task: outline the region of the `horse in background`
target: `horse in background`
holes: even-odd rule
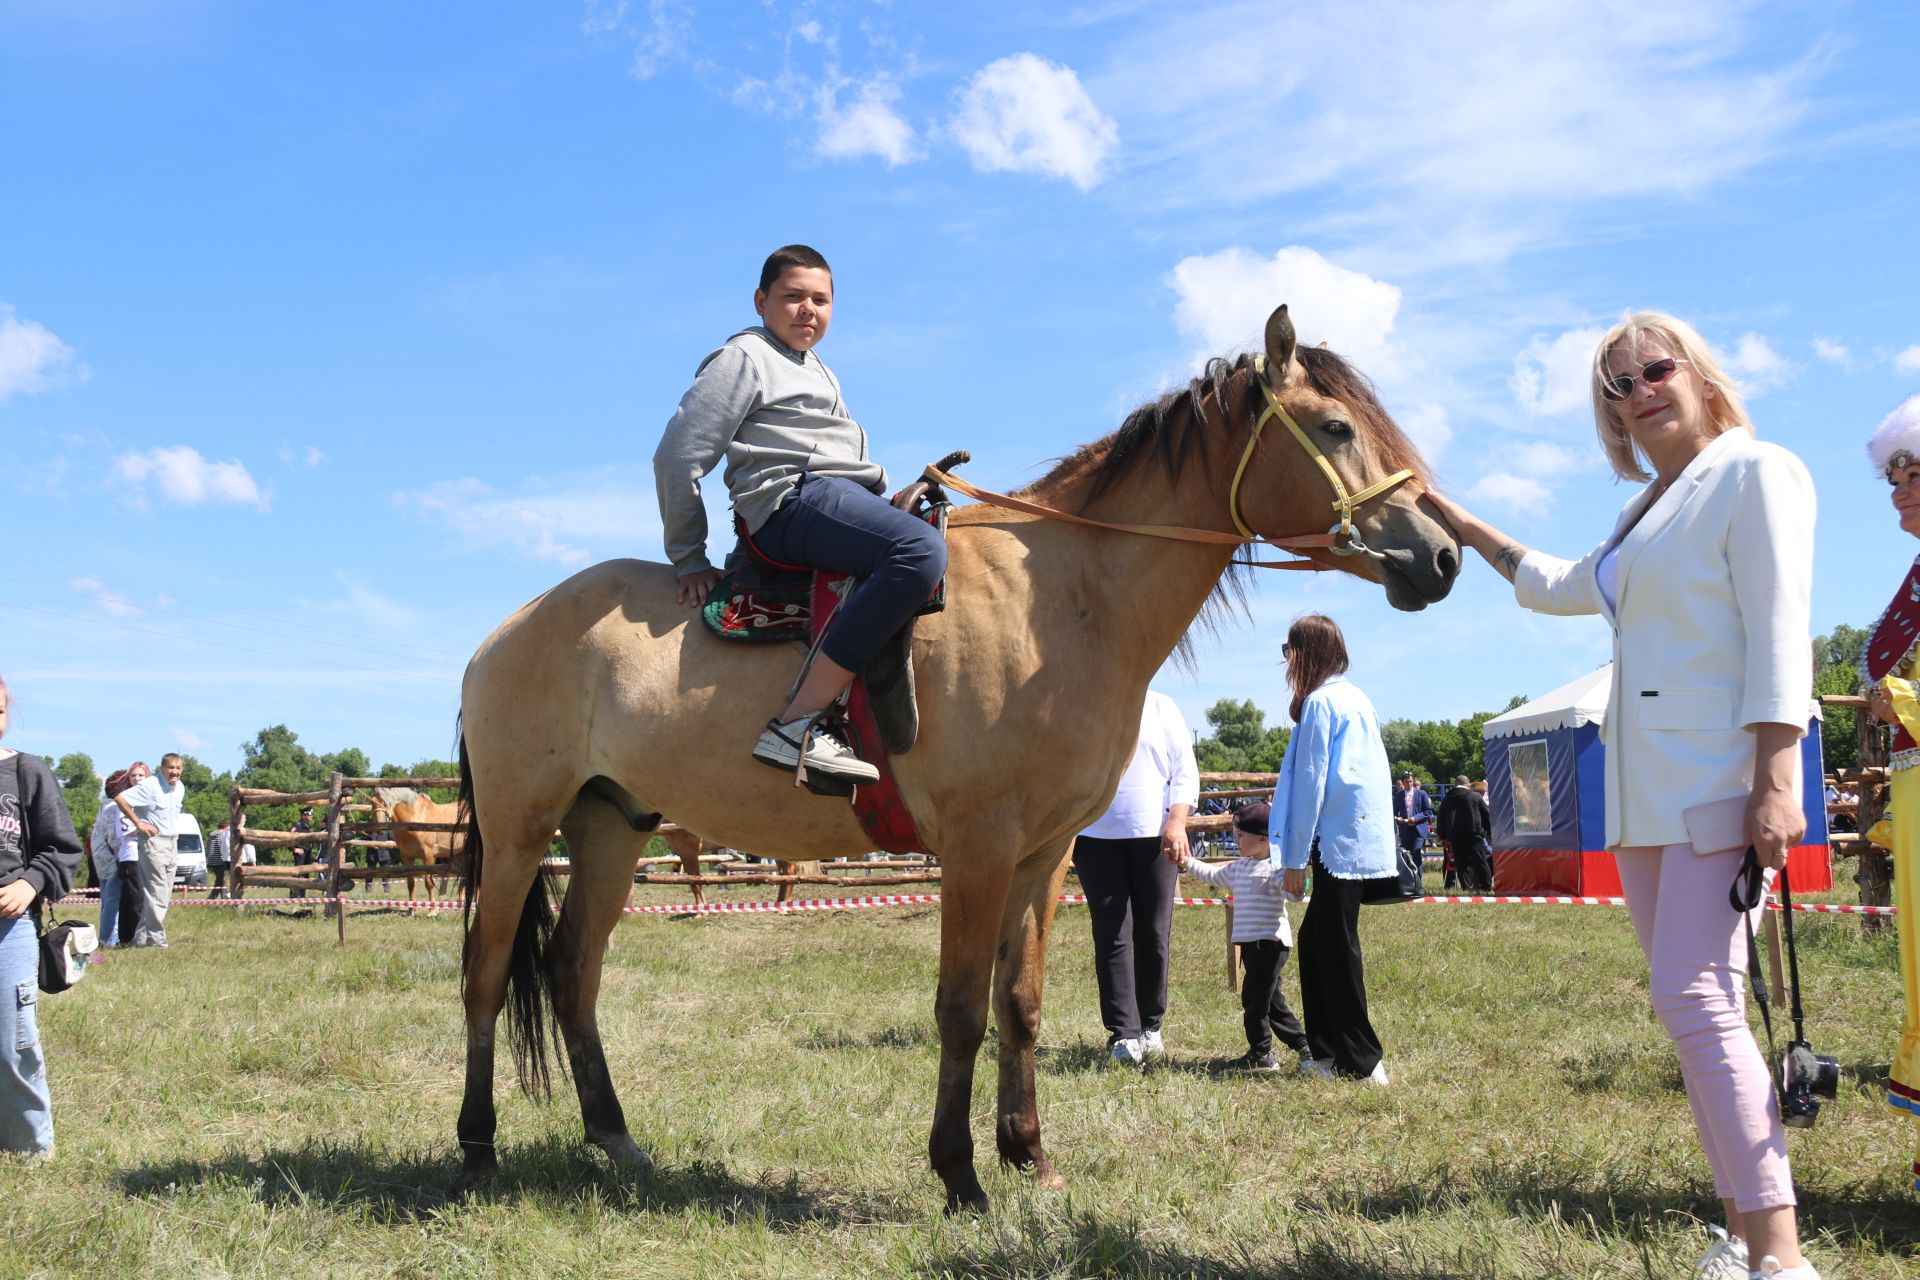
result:
[[[435,802],[411,787],[378,787],[371,790],[373,821],[389,824],[399,860],[404,868],[424,867],[429,908],[440,906],[438,886],[442,878],[429,869],[436,864],[450,862],[458,848],[460,833],[456,831],[420,831],[408,829],[406,823],[428,823],[451,824],[460,820],[460,806],[454,802]],[[423,872],[403,869],[407,883],[409,904],[416,902],[416,880]],[[445,901],[450,907],[455,901],[455,893],[449,884]]]

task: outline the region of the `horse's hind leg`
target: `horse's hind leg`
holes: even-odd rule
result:
[[[1053,1187],[1063,1183],[1043,1151],[1035,1085],[1034,1054],[1040,1026],[1046,948],[1059,893],[1067,869],[1066,846],[1062,845],[1026,860],[1015,871],[1003,918],[994,982],[994,1005],[999,1036],[997,1146],[1002,1163],[1030,1170],[1037,1183]]]
[[[463,997],[467,1036],[465,1091],[456,1130],[464,1158],[463,1181],[485,1175],[498,1167],[495,1146],[497,1120],[493,1095],[496,1027],[507,997],[509,972],[519,921],[545,848],[544,834],[536,843],[500,844],[490,842],[484,853],[484,893],[477,891],[463,958]]]
[[[948,862],[942,886],[940,973],[935,1009],[941,1045],[935,1112],[928,1144],[932,1167],[946,1186],[948,1212],[987,1209],[988,1199],[976,1176],[970,1122],[970,1104],[976,1059],[984,1034],[997,935],[995,924],[1003,916],[1012,858],[999,859],[994,851],[980,849],[963,862]]]
[[[583,795],[562,824],[571,863],[571,876],[549,957],[555,985],[556,1014],[578,1091],[586,1139],[605,1151],[618,1169],[644,1173],[652,1169],[652,1160],[632,1139],[610,1077],[597,1022],[596,1005],[608,941],[632,890],[635,867],[647,837],[635,832],[615,807],[599,799]]]

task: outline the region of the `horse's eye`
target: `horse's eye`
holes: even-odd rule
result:
[[[1329,419],[1321,424],[1321,429],[1331,436],[1338,437],[1350,436],[1353,431],[1351,424],[1342,419]]]

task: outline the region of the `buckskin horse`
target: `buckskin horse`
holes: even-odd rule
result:
[[[946,610],[918,619],[912,641],[920,714],[919,742],[891,765],[924,843],[943,858],[939,975],[934,1007],[941,1050],[928,1154],[952,1211],[985,1207],[969,1124],[969,1099],[990,998],[998,1029],[997,1153],[1047,1186],[1061,1182],[1042,1145],[1034,1072],[1046,945],[1073,838],[1107,806],[1133,746],[1149,680],[1178,646],[1250,538],[1304,549],[1307,559],[1381,583],[1391,605],[1413,611],[1446,596],[1460,568],[1458,544],[1422,494],[1428,468],[1359,373],[1333,351],[1299,346],[1284,305],[1267,321],[1264,356],[1214,360],[1187,386],[1133,412],[1116,433],[1080,449],[1004,506],[971,505],[952,514]],[[662,812],[710,839],[784,860],[809,861],[866,845],[851,806],[795,787],[793,778],[751,760],[750,747],[796,673],[791,650],[717,642],[676,598],[669,565],[621,559],[589,567],[513,613],[479,648],[464,675],[460,750],[470,882],[463,980],[468,1065],[457,1131],[468,1181],[496,1168],[495,1026],[504,1006],[519,1082],[531,1094],[551,1093],[548,1036],[574,1074],[586,1136],[624,1170],[652,1168],[629,1133],[607,1066],[595,1013],[606,941],[627,896],[637,857]],[[571,853],[571,877],[556,921],[539,864],[557,824]]]

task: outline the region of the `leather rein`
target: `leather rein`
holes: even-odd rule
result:
[[[1268,379],[1264,357],[1255,357],[1254,374],[1266,402],[1245,445],[1230,486],[1228,511],[1238,534],[1176,526],[1101,521],[977,487],[930,463],[923,472],[924,479],[995,507],[1085,526],[1181,541],[1237,546],[1258,541],[1285,550],[1325,550],[1340,556],[1363,554],[1379,560],[1385,556],[1365,545],[1352,522],[1354,508],[1414,477],[1412,469],[1403,469],[1356,494],[1350,493],[1335,468],[1283,405]],[[1241,517],[1239,495],[1242,481],[1267,422],[1281,421],[1326,476],[1334,493],[1331,505],[1337,521],[1326,533],[1267,538],[1253,531]],[[1303,557],[1284,561],[1245,561],[1249,567],[1323,572],[1337,567]]]

